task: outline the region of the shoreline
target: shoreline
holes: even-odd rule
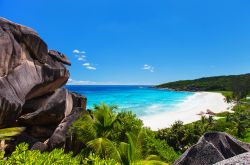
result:
[[[184,125],[185,124],[191,123],[195,121],[200,120],[201,116],[196,114],[199,114],[202,110],[202,112],[206,112],[207,110],[208,109],[215,113],[223,112],[225,111],[229,111],[233,108],[234,104],[235,103],[229,103],[225,102],[225,98],[222,94],[218,93],[208,92],[195,92],[194,95],[190,96],[183,102],[177,105],[175,110],[163,112],[156,115],[151,115],[140,117],[144,124],[144,126],[149,127],[153,130],[155,131],[163,128],[170,127],[174,122],[178,120],[183,121]]]

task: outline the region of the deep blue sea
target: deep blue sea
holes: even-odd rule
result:
[[[156,114],[162,112],[166,111],[175,110],[176,105],[183,102],[187,97],[194,94],[190,92],[179,92],[167,90],[156,89],[149,86],[129,86],[107,85],[100,85],[96,86],[92,85],[86,86],[88,85],[67,85],[66,88],[70,90],[81,94],[86,96],[88,100],[87,103],[87,109],[91,109],[95,103],[96,104],[103,102],[113,105],[117,105],[119,108],[119,110],[131,111],[139,117]]]

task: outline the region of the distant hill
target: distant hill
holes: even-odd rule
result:
[[[247,87],[250,91],[250,73],[247,74],[237,75],[222,76],[210,77],[206,77],[198,79],[192,80],[184,80],[173,82],[166,83],[155,86],[158,88],[167,88],[179,91],[232,91],[235,86],[243,86],[241,85],[247,86]]]

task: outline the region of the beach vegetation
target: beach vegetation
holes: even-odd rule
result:
[[[8,158],[4,158],[4,152],[1,152],[0,156],[1,156],[0,164],[24,164],[28,162],[32,164],[83,164],[106,165],[155,164],[164,165],[171,164],[184,152],[191,146],[195,144],[204,133],[217,131],[222,132],[226,132],[239,139],[245,142],[250,142],[250,100],[246,100],[241,99],[233,109],[232,112],[224,112],[208,116],[201,116],[200,120],[189,124],[185,124],[181,121],[176,121],[171,127],[153,131],[149,128],[144,127],[142,121],[131,112],[125,111],[116,111],[117,106],[108,105],[104,103],[95,105],[93,109],[85,112],[85,114],[73,123],[70,131],[76,135],[78,140],[82,141],[86,145],[79,154],[75,156],[70,152],[66,154],[63,149],[55,149],[50,152],[44,152],[28,150],[28,145],[24,143],[18,145],[15,150]],[[12,136],[9,133],[7,137]],[[15,130],[13,133],[16,134]]]
[[[206,116],[201,116],[201,120],[185,125],[180,121],[175,122],[170,128],[160,129],[157,133],[157,138],[167,141],[165,142],[172,147],[177,151],[184,152],[188,148],[197,142],[198,140],[204,133],[217,131],[222,132],[226,132],[239,139],[246,142],[250,142],[250,105],[247,103],[244,104],[242,103],[237,105],[233,108],[232,112],[224,112],[217,114],[214,116],[204,117]],[[218,119],[214,118],[218,117]]]
[[[178,156],[178,155],[173,148],[163,141],[155,138],[155,132],[154,132],[147,128],[143,128],[143,122],[130,112],[121,112],[117,113],[113,111],[116,107],[114,106],[109,106],[103,103],[102,104],[94,106],[93,110],[89,113],[87,113],[74,123],[71,130],[73,132],[77,135],[78,139],[82,141],[86,145],[86,149],[81,152],[85,156],[93,153],[104,159],[112,159],[123,164],[134,164],[147,163],[158,162],[159,165],[161,161],[172,163]]]

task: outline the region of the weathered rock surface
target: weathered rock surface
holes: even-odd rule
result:
[[[66,58],[68,57],[60,52],[53,50],[49,50],[48,55],[52,57],[53,58],[54,58],[58,61],[62,62],[62,63],[67,65],[71,65],[71,62]]]
[[[64,89],[65,88],[60,88],[55,91],[55,92],[48,96],[36,98],[32,100],[28,100],[27,103],[26,107],[23,108],[25,112],[24,108],[30,109],[26,111],[32,111],[32,102],[33,102],[38,105],[42,105],[36,109],[33,109],[33,112],[24,114],[25,115],[20,116],[18,120],[22,123],[26,125],[47,125],[56,124],[60,123],[61,120],[69,114],[70,114],[72,109],[73,109],[73,102],[72,97],[68,90]]]
[[[10,153],[15,145],[21,142],[25,142],[29,143],[31,149],[38,149],[42,151],[50,150],[56,147],[66,147],[66,144],[73,144],[72,140],[74,135],[69,132],[69,127],[86,109],[86,98],[78,94],[70,92],[66,89],[61,88],[67,81],[70,75],[68,70],[63,64],[72,65],[64,54],[55,50],[48,50],[47,45],[33,29],[17,24],[0,17],[0,128],[11,126],[25,126],[27,130],[9,142],[7,149]]]
[[[250,152],[246,152],[248,153],[244,153],[233,157],[219,162],[213,165],[249,165],[250,163]]]
[[[74,108],[71,114],[64,118],[55,130],[52,136],[49,138],[48,143],[47,143],[50,150],[54,148],[63,147],[64,144],[65,146],[66,140],[66,139],[72,136],[72,135],[69,130],[70,127],[74,121],[80,117],[81,111],[83,114],[83,109],[81,108]]]
[[[31,29],[4,19],[0,17],[0,127],[8,126],[14,122],[21,113],[23,104],[27,100],[52,92],[66,83],[69,77],[69,73],[67,69],[60,61],[48,55],[48,49],[46,44],[38,35],[35,31]]]
[[[177,165],[207,165],[211,165],[218,162],[243,153],[250,151],[250,144],[244,143],[237,140],[229,134],[220,132],[215,132],[211,133],[207,133],[200,138],[197,144],[194,145],[185,152],[174,164]]]

